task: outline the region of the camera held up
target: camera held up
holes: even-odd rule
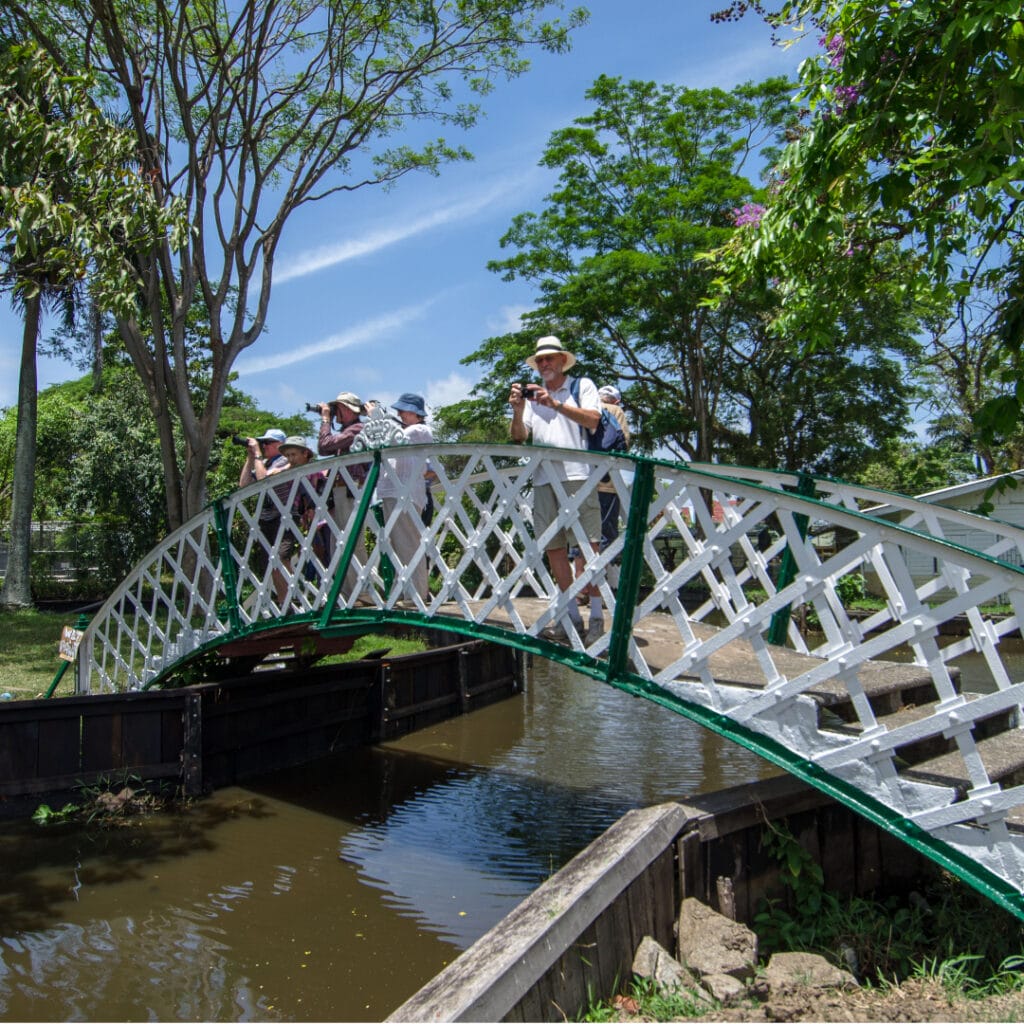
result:
[[[237,434],[233,434],[231,438],[232,444],[242,447],[248,447],[248,439]]]
[[[305,405],[305,410],[308,412],[312,412],[319,413],[320,409],[321,403],[310,403],[306,402]]]

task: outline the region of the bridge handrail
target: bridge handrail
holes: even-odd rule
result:
[[[901,521],[902,526],[943,538],[941,524],[947,524],[975,533],[989,533],[994,541],[983,551],[999,556],[1013,548],[1018,559],[1014,564],[1024,563],[1024,528],[999,518],[863,485],[823,476],[812,476],[815,492],[823,501],[844,506],[878,518],[885,518],[892,512],[906,514]],[[693,469],[720,477],[755,482],[765,487],[795,489],[804,475],[793,472],[692,462]]]
[[[1024,887],[1024,850],[1000,838],[1024,791],[991,776],[974,729],[999,714],[1020,725],[1024,686],[1001,648],[1024,616],[1024,569],[1003,559],[1015,532],[982,517],[970,517],[992,525],[990,550],[978,552],[932,532],[874,516],[856,505],[867,490],[835,487],[822,498],[789,491],[781,476],[752,480],[717,467],[523,445],[442,444],[403,449],[403,454],[430,460],[439,477],[437,511],[416,552],[403,555],[394,544],[399,517],[418,515],[423,480],[399,480],[387,450],[343,456],[300,467],[222,497],[162,542],[126,579],[88,626],[79,654],[79,690],[135,688],[160,684],[191,659],[214,654],[228,643],[290,627],[330,636],[387,622],[412,622],[509,643],[564,661],[583,673],[675,708],[850,802],[859,801],[892,830],[913,833],[928,850],[938,843],[960,873],[980,872],[994,886]],[[871,690],[880,660],[903,648],[937,695],[936,710],[913,722],[891,724],[874,708]],[[953,736],[971,782],[966,793],[900,776],[900,752],[907,744]],[[529,495],[539,466],[587,462],[592,472],[576,491],[552,483],[561,512],[544,536],[534,536]],[[621,505],[625,527],[606,549],[592,555],[577,512],[606,477]],[[548,541],[561,528],[588,554],[582,573],[564,593],[555,585],[542,554]],[[852,615],[838,592],[852,574],[869,576],[884,602],[864,620]],[[586,635],[571,623],[577,600],[591,584],[598,589],[612,629]],[[856,730],[844,736],[819,725],[817,707],[840,690],[849,697]],[[976,658],[992,693],[970,701],[958,690],[958,662],[968,655]],[[328,499],[337,486],[352,496],[357,509],[348,522],[337,522]],[[300,492],[312,501],[314,532],[292,526],[291,509]],[[838,530],[835,548],[825,549],[807,526],[809,520],[823,520]],[[927,526],[958,521],[909,500],[906,509]],[[437,585],[429,596],[416,591],[417,569],[428,563]],[[377,480],[393,483],[394,507],[373,504]],[[958,617],[966,621],[966,634],[948,641],[939,631]],[[722,664],[741,648],[744,676],[735,679]],[[544,634],[555,623],[568,629],[568,643],[558,645]],[[975,829],[997,837],[979,860]],[[312,469],[326,472],[326,487],[317,492],[306,478]],[[275,514],[282,520],[269,537],[260,513]],[[799,625],[805,614],[819,623],[814,640]],[[296,550],[287,558],[279,548],[290,531]],[[1010,606],[1008,615],[984,610],[999,600]]]

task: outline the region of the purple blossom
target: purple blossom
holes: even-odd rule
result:
[[[835,106],[838,113],[844,113],[851,109],[857,102],[860,96],[860,85],[840,85],[835,87]]]
[[[826,40],[824,36],[819,39],[819,45],[823,45],[829,54],[829,64],[833,69],[838,69],[842,64],[845,53],[845,38],[840,34],[836,34]]]
[[[756,227],[759,225],[766,208],[760,204],[748,202],[739,208],[735,208],[731,211],[733,216],[734,224],[738,227],[749,225]]]

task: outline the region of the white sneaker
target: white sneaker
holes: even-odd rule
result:
[[[605,631],[603,619],[593,619],[590,623],[585,638],[585,646],[590,647],[599,640],[603,636]]]

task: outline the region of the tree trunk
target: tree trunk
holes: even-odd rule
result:
[[[96,301],[95,295],[89,294],[89,328],[91,337],[92,357],[92,390],[94,395],[101,395],[103,388],[103,368],[104,364],[103,343],[103,317]]]
[[[15,447],[10,543],[7,570],[0,598],[0,605],[7,608],[30,607],[32,603],[30,572],[31,519],[33,506],[36,445],[37,399],[36,347],[40,324],[41,296],[26,300],[18,400],[18,412]]]

